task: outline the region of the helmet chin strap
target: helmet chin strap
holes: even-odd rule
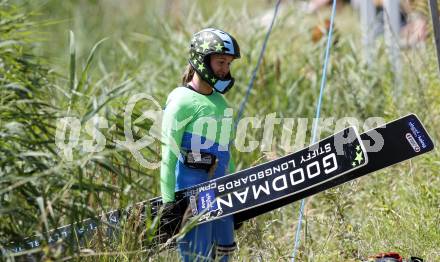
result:
[[[214,88],[214,89],[223,94],[227,92],[232,86],[233,83],[231,83],[232,81],[232,79],[226,80],[220,80],[220,79],[215,83]]]
[[[217,80],[213,85],[209,85],[218,92],[222,94],[224,94],[229,91],[232,86],[233,86],[234,82],[233,78],[231,76],[230,70],[225,77],[220,77],[216,75],[210,66],[209,66],[208,70],[210,70],[216,78]]]
[[[201,76],[197,75],[198,81],[204,81],[203,85],[209,86],[212,90],[213,89],[222,94],[226,93],[231,88],[234,83],[233,79],[228,77],[222,78],[218,78],[216,75],[217,79],[217,80],[214,85],[209,84],[208,82],[204,80]],[[196,90],[201,91],[203,91],[201,89],[200,82],[196,83],[194,80],[194,76],[190,83]],[[229,72],[227,76],[231,76]]]

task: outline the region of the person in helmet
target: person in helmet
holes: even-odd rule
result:
[[[228,106],[222,94],[230,90],[235,81],[230,72],[230,66],[233,60],[240,57],[240,50],[236,40],[229,34],[221,30],[209,28],[194,34],[191,41],[188,64],[182,80],[182,86],[175,88],[168,96],[164,111],[162,123],[162,136],[161,189],[162,200],[166,204],[175,202],[175,191],[190,187],[233,172],[234,166],[230,153],[230,144],[233,137],[232,124],[232,110]],[[184,261],[201,261],[210,260],[214,257],[220,258],[220,261],[227,261],[229,256],[235,248],[233,216],[202,224],[195,227],[187,233],[178,242],[179,251]],[[189,163],[188,159],[197,159],[197,157],[210,160],[208,164]]]

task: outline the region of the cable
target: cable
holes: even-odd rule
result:
[[[270,35],[273,28],[274,23],[277,16],[281,0],[278,0],[275,7],[274,14],[272,18],[270,26],[266,34],[260,54],[256,65],[253,71],[253,73],[250,82],[249,82],[245,96],[240,106],[236,120],[234,126],[234,130],[237,130],[238,123],[241,118],[251,90],[253,87],[256,77],[256,75],[260,66],[263,56],[265,52],[268,40]]]
[[[314,121],[312,133],[313,133],[312,138],[312,144],[315,143],[317,130],[318,120],[320,116],[321,107],[324,89],[326,84],[326,77],[327,67],[332,40],[333,27],[336,8],[336,4],[337,0],[333,0],[332,10],[331,17],[329,32],[328,33],[327,44],[325,52],[325,57],[322,72],[322,77],[321,81],[320,92],[316,109],[315,121]],[[297,229],[296,231],[294,249],[292,255],[292,262],[294,262],[298,247],[299,247],[302,222],[303,212],[305,204],[306,199],[302,199],[299,213]]]

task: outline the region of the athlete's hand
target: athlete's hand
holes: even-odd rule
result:
[[[238,230],[242,227],[244,222],[243,221],[238,223],[236,221],[234,216],[234,230]]]
[[[179,231],[182,218],[182,214],[180,205],[178,203],[174,202],[168,202],[163,204],[162,209],[162,214],[160,219],[160,223],[159,234],[164,234],[162,233],[168,234],[169,238],[176,234]]]

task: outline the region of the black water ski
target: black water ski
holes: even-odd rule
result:
[[[316,143],[307,148],[272,161],[234,173],[193,187],[177,193],[176,200],[184,199],[185,205],[189,205],[191,216],[197,216],[198,223],[202,223],[247,210],[308,190],[321,184],[341,176],[364,165],[368,162],[367,157],[359,136],[355,128],[350,127]]]
[[[411,114],[361,134],[361,138],[367,151],[369,161],[366,165],[347,174],[328,181],[307,191],[294,195],[283,198],[250,210],[246,210],[235,215],[235,221],[239,223],[293,202],[315,194],[373,172],[420,155],[430,151],[434,148],[433,142],[420,121],[414,114]],[[377,152],[369,152],[370,145],[372,146],[379,134],[383,139],[383,146],[381,150]]]
[[[433,149],[433,144],[429,136],[415,115],[409,115],[389,123],[384,126],[373,129],[359,136],[353,128],[348,128],[341,132],[323,140],[312,146],[284,157],[236,173],[219,179],[209,181],[183,191],[176,192],[176,198],[179,205],[177,217],[182,216],[185,210],[189,210],[202,223],[227,215],[234,214],[236,222],[241,222],[277,208],[383,168],[427,152]],[[144,215],[151,208],[151,213],[156,214],[162,205],[160,197],[136,204],[135,209],[113,211],[100,218],[84,220],[80,225],[68,225],[57,229],[49,233],[49,243],[56,242],[59,238],[70,239],[75,235],[79,238],[94,234],[104,218],[110,226],[105,227],[107,234],[112,234],[114,228],[120,224],[121,220],[133,211],[137,210]],[[9,251],[18,252],[41,246],[41,238],[30,238],[23,243],[13,246]],[[368,151],[371,140],[378,143],[380,135],[383,139],[383,148],[377,152],[370,152],[365,156],[365,147]],[[155,242],[162,243],[167,240],[170,234],[158,234]]]

